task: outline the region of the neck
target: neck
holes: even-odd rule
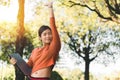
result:
[[[43,46],[46,46],[50,44],[48,44],[43,44]]]

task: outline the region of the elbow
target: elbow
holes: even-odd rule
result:
[[[27,65],[32,68],[32,63],[27,62]]]
[[[59,52],[61,49],[61,41],[59,44]]]
[[[61,48],[61,44],[59,42],[55,47],[55,49],[54,47],[55,52],[59,52]]]

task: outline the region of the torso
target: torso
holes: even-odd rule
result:
[[[44,68],[37,71],[31,74],[32,77],[39,77],[37,78],[42,77],[50,77],[51,75],[52,68],[50,67],[46,67],[48,68]]]

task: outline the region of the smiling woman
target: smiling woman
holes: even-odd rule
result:
[[[17,20],[16,21],[17,17],[16,19],[17,15],[18,8],[18,4],[17,0],[11,0],[11,2],[9,6],[4,6],[0,5],[0,22],[6,21],[7,22],[14,22],[12,21],[16,22]]]

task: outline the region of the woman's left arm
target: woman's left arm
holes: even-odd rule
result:
[[[53,38],[49,48],[50,48],[50,52],[53,51],[51,52],[55,51],[55,52],[60,50],[61,46],[61,44],[59,34],[56,27],[54,13],[53,12],[53,8],[50,8],[50,25],[52,32],[52,36]]]
[[[52,32],[52,36],[53,38],[51,44],[50,42],[49,50],[48,51],[50,56],[55,54],[59,53],[61,46],[60,38],[56,27],[55,20],[53,7],[53,3],[51,2],[46,5],[46,7],[47,5],[49,9],[50,23],[50,27]]]

